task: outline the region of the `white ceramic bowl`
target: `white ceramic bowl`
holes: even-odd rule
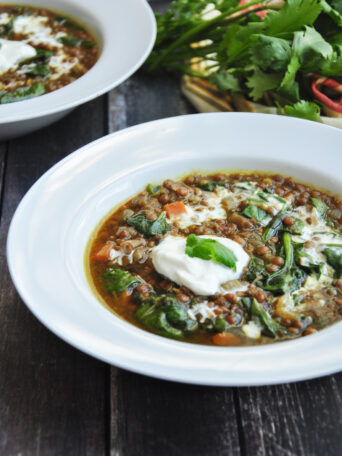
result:
[[[211,385],[254,385],[286,382],[310,378],[336,372],[342,368],[342,321],[313,335],[292,341],[257,347],[214,347],[195,345],[166,339],[139,329],[121,319],[102,306],[92,292],[87,282],[84,270],[84,250],[90,235],[96,225],[113,207],[141,190],[150,182],[158,183],[167,178],[180,176],[195,170],[209,171],[226,169],[267,170],[278,172],[325,187],[342,195],[342,180],[340,171],[342,163],[342,131],[313,122],[273,115],[237,113],[218,113],[176,117],[140,125],[103,138],[70,155],[46,173],[29,191],[17,209],[10,228],[7,248],[9,268],[15,285],[23,300],[40,321],[63,339],[83,351],[105,361],[140,373],[172,380]]]
[[[48,125],[64,116],[74,108],[101,95],[120,84],[137,70],[148,56],[153,46],[156,34],[156,22],[152,11],[146,0],[80,0],[20,0],[19,4],[26,4],[34,6],[43,6],[76,18],[94,33],[100,43],[101,53],[99,60],[86,74],[72,83],[58,90],[34,99],[4,105],[0,105],[0,140],[18,136]],[[19,3],[11,0],[5,4]]]

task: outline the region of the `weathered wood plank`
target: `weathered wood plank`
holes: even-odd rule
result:
[[[112,456],[124,456],[128,455],[141,456],[182,456],[217,455],[236,456],[240,455],[237,426],[232,389],[212,388],[179,384],[161,381],[134,374],[121,370],[115,370],[112,378],[113,412],[116,416],[115,429],[116,434],[112,440]]]
[[[239,402],[244,436],[243,439],[246,455],[255,456],[277,455],[292,456],[337,456],[342,454],[342,374],[309,381],[262,388],[239,388]]]
[[[109,370],[106,365],[87,356],[67,345],[42,326],[23,304],[14,289],[7,271],[5,255],[5,244],[9,222],[18,203],[30,186],[48,168],[75,149],[106,133],[105,102],[103,98],[78,109],[57,124],[26,137],[10,142],[6,168],[0,232],[0,275],[1,279],[0,300],[0,332],[1,336],[0,355],[0,456],[41,456],[105,455],[107,438],[105,425]]]

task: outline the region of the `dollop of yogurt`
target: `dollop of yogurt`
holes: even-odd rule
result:
[[[214,236],[198,236],[201,238],[207,238],[215,240],[233,251],[237,259],[236,266],[236,271],[226,266],[210,260],[204,260],[196,257],[192,258],[185,253],[186,245],[186,238],[182,237],[169,235],[158,245],[152,249],[151,255],[153,264],[156,271],[179,285],[183,285],[190,289],[193,293],[203,296],[209,296],[221,291],[221,285],[226,282],[240,278],[244,268],[248,263],[250,258],[241,245],[231,239]]]
[[[0,39],[0,74],[6,73],[10,68],[15,69],[18,64],[26,60],[35,56],[36,52],[35,48],[31,46],[20,41],[15,41],[3,39]]]

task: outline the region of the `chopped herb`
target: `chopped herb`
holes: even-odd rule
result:
[[[146,298],[139,294],[135,294],[135,298],[140,304],[138,309],[135,314],[136,317],[144,326],[160,335],[178,339],[183,338],[185,334],[193,332],[198,328],[198,324],[196,320],[191,319],[188,315],[186,306],[178,301],[174,295],[163,294],[150,296]]]
[[[283,219],[285,215],[285,212],[281,212],[276,215],[272,219],[264,232],[262,239],[265,241],[267,241],[272,237],[276,236],[279,230],[282,229],[283,225]]]
[[[245,207],[242,212],[243,215],[249,218],[254,218],[257,222],[261,222],[267,215],[265,211],[257,206],[249,205]]]
[[[54,52],[53,51],[49,51],[41,48],[36,48],[36,55],[32,57],[24,62],[25,64],[29,62],[38,61],[42,63],[47,63],[54,54]]]
[[[236,271],[236,265],[237,259],[233,251],[216,240],[204,238],[200,238],[193,234],[192,234],[187,237],[186,244],[186,248],[185,253],[191,257],[195,257],[200,258],[204,260],[210,260],[220,264],[222,264]]]
[[[0,25],[0,37],[3,38],[9,38],[13,32],[14,22],[14,18],[11,18],[7,24],[4,24]]]
[[[56,16],[55,21],[59,23],[59,24],[71,29],[78,30],[82,30],[82,27],[65,17],[57,17]]]
[[[104,273],[102,277],[103,277],[105,284],[105,288],[108,292],[113,293],[113,292],[117,293],[121,293],[132,285],[135,284],[141,283],[141,279],[133,275],[126,271],[119,269],[110,269]]]
[[[156,220],[148,220],[146,214],[137,214],[133,216],[126,219],[127,223],[137,229],[138,231],[146,236],[153,236],[166,234],[171,228],[169,224],[166,219],[166,213],[162,212]]]
[[[246,273],[246,277],[249,282],[252,282],[261,275],[262,271],[264,271],[264,266],[265,268],[264,262],[260,258],[254,257],[250,260],[248,267],[248,269]]]
[[[43,64],[39,64],[35,65],[29,65],[22,67],[22,71],[26,74],[28,75],[35,76],[46,77],[50,72],[49,68],[47,65]]]
[[[274,194],[273,197],[280,202],[285,204],[286,203],[288,202],[286,200],[282,198],[277,195]]]
[[[160,185],[158,185],[148,184],[146,188],[146,189],[150,195],[155,195],[161,190],[162,186]]]
[[[284,294],[288,292],[293,291],[300,286],[306,274],[294,265],[294,247],[292,241],[291,234],[288,232],[283,232],[283,246],[285,257],[285,262],[282,268],[266,277],[261,286],[264,289],[279,294]]]
[[[218,332],[224,332],[228,327],[229,326],[226,320],[219,316],[217,316],[214,320],[213,325],[214,329]]]
[[[80,45],[83,47],[88,48],[92,48],[96,46],[96,42],[87,40],[80,39],[76,37],[67,35],[65,35],[60,37],[57,40],[67,46],[71,46],[74,47]]]
[[[80,45],[85,48],[90,49],[95,47],[96,46],[96,42],[88,40],[81,40]]]
[[[263,193],[265,192],[258,192],[257,195],[258,196],[264,201],[268,202],[268,197]]]
[[[317,212],[324,218],[326,215],[326,213],[329,208],[323,201],[317,198],[311,198],[312,205],[316,208]]]
[[[292,233],[293,234],[298,235],[302,234],[305,224],[301,219],[291,216],[291,217],[295,222],[294,224],[290,226],[284,227],[283,228],[284,231],[288,231]]]
[[[79,44],[81,40],[79,38],[67,35],[66,35],[59,37],[57,40],[65,45],[70,46],[75,46]]]
[[[14,102],[27,100],[32,98],[37,97],[46,93],[46,89],[44,84],[40,83],[36,83],[31,86],[20,87],[13,91],[7,93],[1,96],[0,101],[1,104],[11,103]]]
[[[246,308],[249,313],[254,317],[256,317],[263,327],[263,334],[275,338],[279,331],[285,332],[286,330],[285,328],[274,320],[273,320],[271,316],[258,301],[254,298],[243,298],[241,301]]]
[[[335,272],[335,277],[338,278],[342,278],[342,250],[339,254],[334,250],[330,248],[325,248],[324,251],[325,256],[326,254],[328,264],[332,266],[334,268]]]
[[[218,182],[205,182],[207,183],[199,184],[198,187],[205,191],[208,191],[213,192],[218,186],[223,187],[228,187],[229,185],[228,183]]]

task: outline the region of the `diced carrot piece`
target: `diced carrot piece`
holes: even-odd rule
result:
[[[212,337],[212,341],[215,345],[224,346],[237,346],[242,344],[241,340],[236,336],[230,333],[226,332],[220,332],[222,333],[218,333],[213,336]]]
[[[176,202],[165,205],[163,209],[167,214],[168,218],[171,218],[171,216],[175,216],[184,213],[186,213],[186,207],[183,202],[179,201],[180,202]]]
[[[92,260],[100,262],[105,262],[109,261],[110,257],[110,253],[113,247],[114,243],[110,241],[106,242],[106,243],[99,245],[91,257]]]

